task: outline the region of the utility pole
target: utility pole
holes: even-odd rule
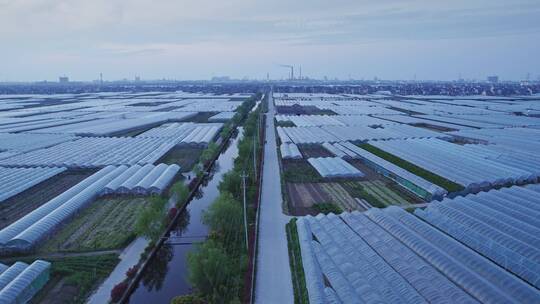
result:
[[[249,251],[248,238],[247,220],[246,197],[246,184],[245,180],[247,176],[245,173],[245,171],[243,171],[241,177],[242,177],[243,195],[243,204],[244,216],[244,220],[245,236],[246,250]]]

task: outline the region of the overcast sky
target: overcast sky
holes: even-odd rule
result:
[[[207,79],[213,76],[228,75],[232,77],[265,78],[267,71],[273,79],[285,78],[288,71],[277,64],[301,65],[304,75],[319,78],[324,76],[341,78],[370,79],[376,76],[383,79],[421,79],[451,80],[459,77],[482,79],[494,73],[504,79],[524,79],[529,71],[534,80],[540,76],[540,0],[420,0],[416,1],[396,0],[292,0],[88,0],[73,1],[51,0],[0,0],[0,81],[54,80],[64,74],[75,80],[94,80],[102,72],[105,79],[131,79],[138,74],[143,79],[169,78],[174,79]]]

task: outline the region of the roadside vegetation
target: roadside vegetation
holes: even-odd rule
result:
[[[394,155],[376,147],[367,143],[363,143],[357,146],[372,153],[396,165],[441,187],[445,189],[449,192],[458,192],[464,190],[464,187],[447,179],[429,171],[413,164]]]
[[[288,245],[289,259],[293,283],[294,301],[295,304],[309,304],[308,292],[306,285],[304,269],[303,268],[301,252],[296,223],[297,219],[293,218],[286,226],[286,229]]]

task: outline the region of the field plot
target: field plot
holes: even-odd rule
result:
[[[142,198],[128,198],[116,199],[113,198],[109,199],[102,199],[94,202],[86,209],[75,217],[74,219],[40,247],[37,251],[44,252],[73,251],[89,251],[111,249],[116,249],[125,245],[134,238],[134,227],[137,217],[147,204],[146,200]]]
[[[320,109],[315,106],[306,106],[294,105],[292,106],[277,106],[276,109],[279,114],[283,114],[306,115],[337,115],[336,113],[330,110],[326,109]]]
[[[326,203],[331,202],[331,197],[322,188],[319,183],[287,183],[287,188],[290,199],[292,203],[292,212],[295,214],[309,214],[313,205],[319,203]]]
[[[301,145],[297,145],[304,157],[304,158],[308,158],[329,157],[333,157],[334,155],[327,150],[322,147],[321,145],[317,144],[312,145],[300,144]]]
[[[160,159],[157,163],[174,164],[179,164],[181,172],[187,172],[191,171],[193,167],[198,161],[202,152],[204,149],[201,147],[176,147],[172,149]]]
[[[203,123],[207,123],[209,122],[209,118],[219,113],[220,112],[199,112],[199,113],[184,120],[181,121],[186,122]]]
[[[350,211],[358,209],[358,205],[354,198],[338,183],[321,183],[320,185],[325,192],[331,197],[330,202],[338,205],[341,209],[345,210]]]
[[[283,174],[285,182],[321,182],[324,180],[311,165],[305,160],[292,160],[288,161],[282,161],[283,169]]]
[[[21,193],[6,200],[0,204],[0,229],[4,228],[22,217],[65,191],[89,176],[95,171],[93,170],[68,170],[41,183]]]
[[[369,202],[372,206],[382,208],[391,205],[396,205],[405,206],[409,204],[410,198],[403,196],[389,187],[389,185],[380,180],[373,181],[360,181],[362,182],[350,181],[344,182],[343,185],[352,196],[363,199]]]

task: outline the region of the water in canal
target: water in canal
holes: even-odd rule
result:
[[[130,298],[130,302],[135,304],[160,303],[168,303],[176,296],[186,294],[192,290],[187,278],[188,271],[187,262],[187,253],[194,249],[194,245],[190,243],[204,240],[208,233],[208,228],[202,222],[202,214],[219,195],[218,187],[223,175],[232,169],[234,161],[238,154],[237,143],[242,136],[242,131],[240,127],[238,136],[230,141],[229,145],[226,149],[218,158],[207,181],[201,186],[198,194],[189,204],[179,220],[175,230],[171,232],[171,242],[163,246],[148,266],[137,288]]]

